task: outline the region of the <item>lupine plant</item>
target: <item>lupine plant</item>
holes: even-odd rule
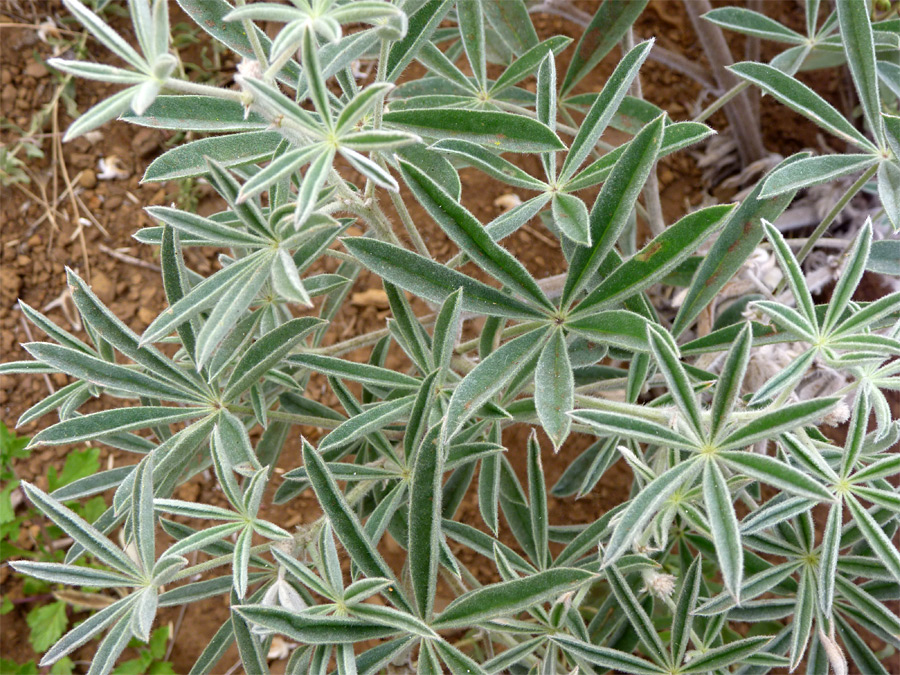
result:
[[[126,87],[79,117],[66,133],[72,139],[111,120],[195,134],[150,163],[145,182],[203,177],[221,197],[224,209],[207,217],[162,205],[147,210],[160,225],[136,231],[138,241],[158,248],[168,306],[140,336],[116,317],[72,270],[67,280],[89,341],[81,340],[22,302],[22,312],[52,340],[24,345],[35,361],[4,364],[2,373],[66,373],[73,381],[23,414],[20,425],[54,412],[60,420],[34,436],[33,444],[101,443],[131,454],[135,462],[74,481],[50,494],[23,482],[27,498],[73,540],[64,563],[16,561],[16,570],[55,583],[117,591],[120,598],[75,627],[43,656],[47,666],[102,634],[89,672],[107,674],[131,639],[149,639],[158,609],[228,596],[232,615],[210,639],[192,673],[223,672],[223,654],[236,642],[246,673],[268,673],[267,654],[274,635],[297,644],[286,667],[290,673],[374,673],[405,664],[421,673],[760,673],[803,666],[807,673],[888,672],[882,662],[900,649],[900,621],[886,604],[898,599],[900,556],[896,548],[900,427],[883,392],[900,388],[900,291],[868,303],[853,299],[867,266],[898,272],[883,234],[900,226],[899,20],[883,2],[806,0],[806,35],[743,7],[722,7],[706,15],[707,26],[787,45],[773,61],[734,64],[740,81],[693,120],[676,121],[638,95],[638,72],[653,50],[653,39],[635,43],[631,27],[648,1],[603,1],[580,39],[538,37],[525,0],[293,0],[288,4],[177,0],[184,13],[242,60],[228,88],[190,82],[171,50],[167,0],[128,0],[137,45],[133,46],[78,0],[63,1],[118,65],[53,59],[52,68]],[[715,133],[702,120],[749,88],[757,88],[830,133],[847,152],[786,157],[736,203],[705,205],[645,238],[635,222],[646,217],[655,162]],[[876,195],[881,204],[846,243],[837,284],[823,305],[810,290],[804,260],[859,191]],[[381,281],[391,309],[384,329],[331,340],[331,324],[362,269]],[[718,316],[711,330],[699,331],[697,320],[758,250],[774,255],[781,280]],[[568,266],[562,277],[535,278],[502,242],[534,217],[558,240]],[[809,238],[791,241],[774,224],[804,189],[856,176]],[[629,498],[585,524],[572,525],[547,505],[591,493],[617,461],[633,476]],[[464,207],[458,170],[465,165],[532,196],[485,224]],[[862,115],[851,120],[794,76],[800,70],[849,67]],[[304,494],[315,496],[318,520],[295,530],[259,514],[264,498],[286,504]],[[447,262],[436,261],[407,205],[415,200],[459,251]],[[227,507],[175,499],[178,485],[213,476]],[[550,486],[543,467],[564,457],[553,452],[574,437],[593,439]],[[621,57],[598,93],[575,93],[586,74],[621,45]],[[206,278],[186,266],[182,250],[199,246],[219,248],[218,269]],[[750,381],[753,361],[789,347],[796,356],[764,382]],[[113,505],[91,524],[62,504],[110,492]],[[459,560],[463,547],[489,560],[496,574],[478,576]],[[467,493],[478,501],[479,521],[461,522],[457,510]],[[845,443],[836,446],[820,429],[849,419]],[[511,444],[503,431],[516,426],[534,428],[524,445]],[[302,444],[302,464],[285,468],[282,447]],[[326,382],[340,408],[325,406],[310,382]],[[78,408],[103,393],[109,409],[83,415]],[[389,565],[382,544],[390,536],[405,552]],[[682,294],[677,310],[654,301],[673,290]],[[615,147],[600,139],[610,127],[629,139]],[[359,61],[372,63],[369,85],[359,85]],[[538,157],[539,176],[520,168],[525,155]],[[386,368],[388,350],[403,354],[404,366]],[[568,67],[558,74],[556,56],[566,50]],[[366,348],[367,362],[347,358]]]

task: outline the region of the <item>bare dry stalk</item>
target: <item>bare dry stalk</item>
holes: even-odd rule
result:
[[[702,19],[702,15],[713,8],[708,0],[685,0],[685,7],[713,70],[713,74],[719,87],[723,91],[729,90],[740,83],[737,77],[725,68],[733,63],[733,59],[721,29],[717,26]],[[764,157],[766,153],[758,123],[754,117],[751,99],[747,91],[742,91],[723,108],[736,140],[741,159],[744,166]]]

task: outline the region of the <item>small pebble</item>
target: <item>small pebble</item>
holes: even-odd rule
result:
[[[81,186],[87,189],[93,189],[97,184],[97,180],[96,173],[91,169],[85,169],[81,174],[80,182]]]

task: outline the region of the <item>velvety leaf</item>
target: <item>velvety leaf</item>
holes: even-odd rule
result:
[[[662,279],[686,259],[716,230],[720,227],[733,209],[733,205],[719,205],[698,210],[684,217],[653,239],[641,250],[608,275],[577,307],[575,311],[580,314],[594,308],[605,308],[634,295]],[[603,189],[613,180],[611,176]]]
[[[230,167],[262,161],[271,158],[282,139],[281,135],[273,131],[251,131],[195,140],[172,148],[155,159],[147,168],[142,180],[152,182],[162,182],[202,175],[207,172],[207,157],[226,167]]]
[[[510,113],[479,110],[445,109],[440,110],[423,109],[388,112],[384,116],[384,122],[426,137],[437,138],[456,138],[481,144],[500,151],[517,152],[537,152],[561,150],[566,148],[552,130],[534,119]]]
[[[875,147],[833,107],[814,91],[799,81],[771,66],[762,63],[743,62],[727,67],[744,79],[756,85],[779,101],[817,124],[824,129],[861,148],[875,152]]]
[[[441,535],[441,485],[443,474],[444,449],[438,442],[440,429],[436,426],[425,437],[415,456],[410,486],[409,509],[409,570],[413,593],[420,618],[427,620],[431,618],[436,590]]]
[[[612,0],[604,0],[599,7],[579,40],[562,85],[561,94],[565,95],[603,59],[618,43],[647,5],[647,0],[637,0],[633,2],[625,3]]]
[[[525,268],[514,256],[494,242],[477,219],[428,176],[412,165],[401,161],[401,170],[407,183],[418,200],[447,235],[479,266],[521,296],[553,312],[554,307]]]
[[[561,301],[566,308],[595,274],[618,238],[633,208],[638,195],[656,159],[661,142],[664,120],[662,116],[654,122],[646,126],[630,143],[616,163],[609,177],[604,184],[590,213],[590,232],[591,248],[579,247],[572,257]]]
[[[703,478],[703,493],[707,516],[711,527],[717,558],[725,586],[734,598],[736,603],[740,604],[740,590],[743,577],[743,550],[737,517],[734,508],[731,495],[721,470],[715,461],[707,461],[704,467]]]
[[[486,402],[528,364],[541,347],[547,336],[546,329],[537,329],[520,336],[504,344],[477,365],[456,387],[448,404],[442,432],[442,442],[445,443],[458,433],[463,424]]]
[[[541,351],[535,372],[535,405],[541,424],[557,451],[568,435],[572,419],[566,414],[574,408],[574,381],[565,338],[561,330],[555,330]]]
[[[493,316],[534,319],[543,316],[539,311],[484,284],[414,253],[387,243],[365,238],[350,238],[341,240],[345,247],[367,267],[386,280],[431,302],[442,303],[452,293],[460,288],[464,288],[463,309]]]
[[[443,629],[469,626],[492,619],[513,615],[526,608],[560,596],[567,592],[577,589],[593,576],[592,572],[571,568],[555,568],[520,579],[487,585],[476,590],[467,592],[450,603],[432,624],[435,629]]]

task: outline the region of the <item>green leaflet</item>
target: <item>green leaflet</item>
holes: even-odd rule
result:
[[[606,647],[599,646],[564,634],[555,634],[552,639],[562,650],[588,662],[609,670],[614,670],[633,675],[661,675],[669,671],[664,668],[626,652]]]
[[[592,341],[617,347],[631,351],[644,352],[649,351],[649,346],[647,340],[647,319],[633,312],[625,310],[607,310],[588,314],[579,318],[569,319],[564,324],[566,328]]]
[[[652,38],[636,46],[627,53],[618,64],[589,110],[574,139],[559,172],[559,181],[564,184],[575,174],[596,143],[602,135],[638,73],[639,69],[649,55],[653,42]],[[563,94],[568,89],[563,83]]]
[[[659,424],[644,419],[617,413],[586,409],[578,409],[571,413],[572,418],[577,422],[583,423],[607,436],[620,435],[626,436],[640,442],[670,446],[682,449],[691,449],[697,447],[694,442],[679,433]]]
[[[840,155],[828,155],[805,158],[770,173],[763,186],[761,197],[766,198],[801,189],[833,180],[843,176],[865,170],[878,162],[877,156],[870,154],[842,154]]]
[[[413,592],[419,616],[427,621],[431,618],[436,589],[438,564],[441,536],[441,482],[443,474],[444,448],[438,443],[440,428],[436,425],[424,438],[416,453],[410,488],[409,507],[409,569]]]
[[[523,153],[562,150],[566,148],[553,131],[535,119],[509,113],[474,110],[450,109],[438,110],[422,109],[390,112],[384,115],[385,123],[426,137],[437,138],[456,138],[477,143],[496,150]]]
[[[598,196],[590,213],[590,235],[591,247],[579,247],[572,257],[561,301],[563,307],[568,307],[596,272],[616,241],[625,224],[659,151],[665,119],[661,115],[657,120],[644,128],[631,142],[618,160]]]
[[[482,3],[482,7],[486,17],[492,26],[511,50],[519,57],[518,61],[526,60],[527,51],[538,46],[538,37],[527,10],[524,0],[509,0],[504,2],[490,2]]]
[[[361,437],[381,429],[389,423],[405,416],[413,406],[415,399],[415,395],[410,395],[405,397],[384,402],[367,409],[343,422],[326,436],[322,440],[319,445],[319,451],[324,452],[331,448],[348,444]]]
[[[148,109],[141,116],[129,111],[122,115],[122,119],[136,125],[165,129],[206,132],[241,132],[266,128],[269,124],[258,115],[253,113],[246,117],[244,107],[238,102],[197,95],[184,95],[172,96],[162,95],[157,97]]]
[[[749,82],[755,84],[781,102],[837,136],[861,148],[875,152],[876,148],[835,109],[820,96],[811,89],[797,80],[771,66],[762,63],[742,62],[728,68]]]
[[[575,314],[579,315],[591,308],[608,306],[632,296],[660,280],[691,255],[696,248],[718,228],[733,209],[734,205],[720,205],[699,210],[684,217],[648,243],[645,247],[612,272],[576,307]]]
[[[507,251],[495,243],[476,218],[424,173],[412,165],[401,161],[401,170],[407,183],[420,202],[449,237],[480,267],[523,297],[551,311],[555,308],[526,269]]]
[[[433,302],[440,303],[459,288],[464,288],[463,306],[464,310],[495,316],[525,319],[542,318],[541,312],[497,290],[456,271],[452,270],[419,255],[393,245],[371,239],[357,238],[342,239],[345,247],[367,267],[383,278],[410,292]]]
[[[320,455],[309,443],[304,440],[303,447],[303,456],[308,476],[321,506],[336,534],[356,564],[367,575],[394,579],[393,573],[366,535],[355,515],[348,505]],[[409,603],[397,588],[397,583],[388,592],[388,597],[400,608],[409,609]]]
[[[830,398],[814,399],[794,404],[783,406],[779,409],[763,414],[734,431],[721,441],[717,446],[722,450],[744,447],[763,439],[776,437],[781,433],[795,429],[820,417],[828,410],[838,403],[839,398]]]
[[[571,424],[571,420],[567,413],[574,408],[574,381],[565,338],[562,330],[555,330],[542,349],[535,371],[535,404],[539,419],[557,451],[568,436]]]
[[[765,39],[796,45],[802,44],[806,40],[804,36],[776,21],[758,12],[741,7],[721,7],[708,12],[702,17],[724,28],[745,34]]]
[[[453,0],[426,0],[408,19],[408,27],[406,35],[400,40],[393,44],[388,54],[386,72],[388,81],[395,81],[400,74],[415,57],[417,53],[427,42],[450,8]]]
[[[257,162],[270,158],[283,138],[275,131],[252,131],[196,140],[173,148],[156,158],[147,168],[142,180],[146,182],[161,182],[201,175],[207,172],[207,157],[227,167],[238,166]]]
[[[447,407],[442,434],[442,442],[446,443],[457,434],[465,422],[476,413],[479,408],[495,394],[529,363],[547,337],[547,328],[533,330],[506,343],[493,352],[473,369],[456,387]]]
[[[884,137],[880,126],[881,108],[878,78],[876,68],[876,58],[872,27],[867,6],[848,0],[840,0],[835,3],[845,53],[867,123],[880,147],[884,145]]]
[[[205,408],[183,408],[152,406],[144,406],[115,409],[74,417],[58,423],[38,433],[31,441],[31,445],[47,444],[51,445],[71,443],[94,439],[100,436],[153,427],[162,424],[169,424],[203,416],[209,411]]]
[[[743,577],[743,550],[737,517],[735,513],[731,495],[721,470],[716,461],[707,461],[704,466],[702,484],[704,501],[707,515],[711,527],[717,558],[725,586],[737,604],[740,604],[740,590]]]
[[[223,394],[225,400],[233,399],[247,389],[263,374],[278,363],[305,337],[313,330],[325,322],[312,316],[292,320],[274,329],[261,337],[243,354],[231,373],[225,387]]]
[[[565,95],[612,50],[641,13],[647,4],[647,0],[638,0],[626,3],[613,0],[603,0],[579,41],[561,87],[561,94]]]
[[[525,608],[576,589],[593,577],[592,573],[585,570],[570,568],[554,568],[525,578],[492,584],[464,594],[449,604],[432,624],[435,629],[442,629],[469,626],[488,620],[514,614]]]
[[[283,608],[260,605],[238,605],[234,609],[242,617],[253,623],[270,629],[306,644],[332,644],[351,643],[389,637],[400,632],[397,628],[368,621],[364,621],[347,617],[325,616],[308,611],[300,613]]]
[[[616,525],[605,551],[603,561],[604,567],[613,564],[642,532],[645,527],[669,497],[673,494],[684,484],[691,481],[702,468],[701,462],[696,461],[684,461],[660,475],[641,490],[625,509]]]

